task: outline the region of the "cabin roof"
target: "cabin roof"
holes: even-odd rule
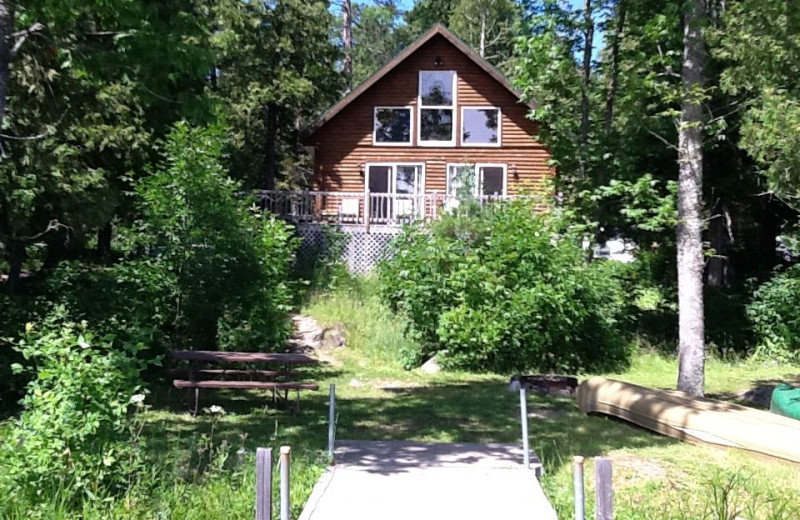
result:
[[[485,72],[503,86],[521,102],[522,98],[521,92],[513,87],[507,78],[470,47],[441,24],[437,24],[430,29],[407,47],[333,106],[326,111],[307,129],[306,136],[310,137],[381,79],[401,64],[427,42],[437,35],[441,35]],[[529,107],[534,108],[534,104],[528,103]]]

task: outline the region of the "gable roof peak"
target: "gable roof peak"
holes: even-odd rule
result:
[[[437,23],[385,64],[337,103],[323,113],[320,117],[307,131],[307,137],[311,136],[341,111],[409,57],[421,47],[437,35],[441,35],[450,43],[510,92],[514,96],[521,101],[521,93],[511,85],[508,79],[486,60],[442,24]]]

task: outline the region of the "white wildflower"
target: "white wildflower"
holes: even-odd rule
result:
[[[221,406],[217,405],[212,405],[209,409],[209,413],[214,414],[224,414],[224,410]]]
[[[145,399],[145,395],[143,394],[136,394],[130,397],[130,403],[138,406],[142,404],[143,403]]]

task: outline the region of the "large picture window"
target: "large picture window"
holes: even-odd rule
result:
[[[461,144],[465,146],[500,146],[500,134],[501,118],[499,109],[492,107],[462,107],[461,125],[462,129]]]
[[[419,145],[424,146],[454,146],[455,141],[456,76],[454,71],[419,71]]]
[[[412,111],[411,107],[375,107],[374,112],[374,123],[373,144],[392,145],[411,145]]]

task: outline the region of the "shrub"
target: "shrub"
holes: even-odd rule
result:
[[[443,218],[427,227],[419,225],[406,229],[395,242],[393,256],[379,267],[382,292],[394,309],[406,316],[411,324],[409,332],[419,340],[420,348],[408,355],[407,364],[412,365],[437,352],[444,351],[441,362],[446,366],[472,370],[510,371],[531,369],[546,370],[602,369],[627,361],[627,343],[619,335],[618,322],[622,307],[622,297],[610,263],[600,261],[587,264],[579,236],[570,232],[568,223],[557,214],[535,214],[532,202],[516,201]]]
[[[747,306],[747,315],[753,327],[757,340],[756,355],[781,360],[796,360],[800,358],[800,312],[800,265],[795,265],[776,275],[770,280],[762,284],[755,292],[753,301]]]
[[[63,500],[72,500],[125,486],[134,456],[128,430],[128,411],[131,396],[138,391],[139,375],[143,366],[136,358],[143,345],[117,341],[113,336],[96,336],[85,323],[75,324],[66,320],[62,309],[40,325],[27,324],[25,333],[16,348],[24,358],[24,364],[13,365],[14,372],[28,372],[31,378],[22,401],[22,412],[9,428],[6,441],[0,451],[6,482],[14,492],[36,503],[36,497],[59,495]]]
[[[292,292],[288,279],[295,243],[290,228],[283,222],[254,209],[251,199],[243,197],[241,186],[227,176],[223,163],[224,131],[219,127],[193,129],[184,124],[177,124],[163,146],[165,163],[137,186],[136,192],[144,216],[139,229],[141,244],[157,262],[164,263],[175,277],[174,323],[187,348],[215,348],[254,349],[282,345],[290,330],[287,312],[290,308]]]

